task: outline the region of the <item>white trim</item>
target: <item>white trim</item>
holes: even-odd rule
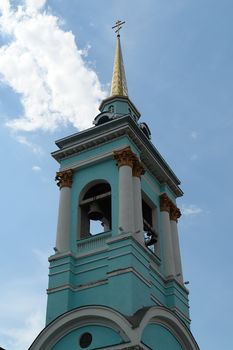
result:
[[[185,319],[189,324],[191,323],[191,319],[177,308],[178,307],[174,307],[170,309],[173,311],[175,312],[173,313],[175,313],[181,318]]]
[[[151,300],[155,302],[157,305],[162,306],[163,306],[163,305],[157,297],[151,293],[150,298],[151,296]]]
[[[164,307],[156,306],[149,308],[142,317],[142,319],[139,318],[134,326],[121,314],[117,311],[107,307],[101,306],[86,306],[66,313],[60,316],[48,325],[39,335],[29,349],[30,350],[50,350],[59,340],[72,331],[81,327],[90,325],[91,324],[96,324],[111,328],[119,334],[125,343],[114,346],[105,347],[106,350],[117,350],[150,349],[141,343],[141,338],[147,325],[152,324],[160,324],[169,330],[177,339],[181,344],[185,350],[200,350],[188,327],[171,311]]]
[[[95,270],[100,269],[105,267],[109,267],[108,266],[107,262],[106,264],[104,264],[97,266],[91,268],[76,272],[71,269],[62,270],[51,273],[49,273],[49,276],[53,276],[61,273],[71,272],[73,275],[77,275],[76,276],[81,274],[84,273]],[[79,267],[81,266],[77,266],[75,267]]]
[[[151,287],[151,285],[150,281],[147,280],[142,274],[132,267],[126,267],[128,268],[123,268],[108,272],[107,273],[108,276],[111,277],[127,273],[132,273],[138,277],[141,281],[149,287]]]
[[[107,327],[111,328],[120,334],[120,335],[126,343],[130,343],[130,341],[133,337],[134,332],[132,329],[131,324],[127,321],[123,315],[116,311],[102,306],[89,306],[73,310],[62,315],[56,319],[45,328],[39,335],[29,349],[32,350],[50,350],[60,339],[73,330],[93,323],[100,324]]]
[[[178,339],[185,350],[200,350],[195,340],[187,326],[185,326],[175,314],[167,309],[163,307],[156,306],[149,309],[144,316],[141,321],[138,331],[141,340],[143,332],[147,325],[152,323],[165,325],[164,326]]]
[[[77,256],[75,255],[70,251],[67,252],[61,253],[59,252],[52,255],[48,258],[48,260],[49,262],[54,261],[58,259],[69,257],[75,258]]]
[[[100,285],[107,284],[108,284],[108,279],[101,279],[103,280],[98,280],[93,282],[89,282],[85,284],[79,285],[76,287],[70,284],[68,284],[62,285],[58,287],[50,288],[47,289],[47,293],[49,294],[63,290],[68,289],[74,292],[80,291],[80,290],[92,288]]]

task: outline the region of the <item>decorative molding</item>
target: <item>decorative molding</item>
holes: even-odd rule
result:
[[[52,293],[69,289],[70,290],[73,292],[77,292],[80,290],[87,289],[99,286],[99,285],[108,284],[108,279],[103,279],[101,280],[100,280],[88,283],[81,285],[75,286],[70,284],[66,284],[56,287],[52,287],[47,289],[47,294],[51,294]]]
[[[154,306],[149,308],[140,321],[137,331],[140,337],[145,328],[148,324],[160,324],[167,328],[177,339],[185,350],[200,350],[190,330],[177,314],[172,310],[164,306]]]
[[[133,164],[133,175],[134,177],[138,177],[140,178],[142,174],[143,176],[145,173],[145,169],[141,162],[137,159],[136,159]]]
[[[95,236],[90,237],[85,239],[81,239],[77,241],[77,248],[79,253],[89,252],[101,247],[106,246],[106,241],[110,236],[111,238],[111,232],[105,232],[107,233],[102,233]]]
[[[130,147],[126,147],[118,151],[114,151],[113,156],[114,158],[117,162],[118,167],[125,166],[129,166],[132,168],[133,168],[135,161],[139,160],[137,158],[137,157],[132,151]]]
[[[63,187],[67,187],[71,188],[72,184],[73,172],[73,170],[69,169],[68,170],[62,171],[56,173],[55,181],[57,181],[57,185],[61,190]]]
[[[163,305],[157,297],[151,293],[150,296],[152,301],[156,303],[155,304],[159,306],[163,306]]]
[[[127,268],[123,268],[112,271],[107,272],[108,278],[111,277],[121,275],[127,273],[132,273],[136,276],[145,284],[149,287],[151,287],[151,282],[145,278],[142,274],[133,267],[125,267]]]
[[[170,220],[172,220],[177,222],[178,220],[181,216],[181,212],[179,208],[178,208],[173,204],[172,206],[171,204],[170,213]]]
[[[133,141],[138,149],[143,149],[144,151],[141,156],[141,159],[146,166],[147,170],[161,183],[166,182],[176,196],[179,197],[183,195],[183,193],[179,187],[180,181],[173,172],[156,149],[139,128],[137,124],[133,120],[131,116],[127,115],[96,127],[88,129],[84,131],[56,141],[56,145],[60,148],[51,155],[59,162],[63,159],[67,159],[76,153],[76,155],[91,149],[96,149],[98,145],[102,145],[108,143],[117,138],[128,136],[130,140]]]
[[[176,307],[172,307],[171,310],[175,312],[174,313],[178,315],[181,319],[183,319],[188,323],[190,324],[191,323],[191,319]]]
[[[170,210],[170,207],[172,202],[171,201],[167,195],[166,193],[162,193],[164,194],[160,195],[160,211],[167,211],[169,214]]]
[[[92,324],[96,324],[98,325],[105,326],[112,329],[116,332],[122,337],[124,344],[120,344],[115,347],[110,347],[117,349],[122,349],[127,346],[133,345],[131,339],[135,339],[135,332],[132,328],[131,323],[121,314],[117,311],[111,308],[95,305],[89,306],[77,308],[73,310],[67,312],[59,316],[45,327],[34,341],[32,345],[30,346],[29,350],[48,350],[52,349],[57,342],[72,331],[79,328]]]
[[[160,195],[160,211],[166,211],[169,213],[170,219],[177,222],[179,217],[181,217],[181,213],[179,208],[175,205],[167,195],[166,193],[162,193],[164,194]]]

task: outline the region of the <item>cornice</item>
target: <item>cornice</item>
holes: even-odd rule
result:
[[[60,150],[53,152],[52,155],[59,163],[63,159],[73,156],[74,154],[78,154],[88,149],[96,148],[99,145],[108,143],[115,139],[124,136],[128,136],[135,144],[138,149],[143,151],[141,154],[141,161],[156,179],[161,183],[167,183],[168,185],[177,197],[184,195],[182,191],[179,187],[180,182],[174,173],[148,138],[144,134],[130,116],[125,116],[86,130],[62,139],[55,142],[60,149]]]

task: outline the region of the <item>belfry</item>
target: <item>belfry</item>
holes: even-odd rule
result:
[[[198,350],[199,348],[190,330],[188,292],[183,281],[177,226],[177,222],[181,214],[176,205],[176,198],[182,196],[179,180],[151,142],[151,133],[146,123],[139,122],[140,114],[133,102],[129,98],[123,61],[119,31],[124,22],[118,21],[115,26],[117,37],[111,91],[110,96],[101,102],[99,114],[94,118],[93,127],[56,141],[58,149],[51,154],[61,166],[55,177],[60,193],[60,197],[55,252],[49,259],[50,264],[46,326],[31,345],[30,350],[52,350],[111,349]]]

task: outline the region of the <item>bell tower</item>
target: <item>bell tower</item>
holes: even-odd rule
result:
[[[61,166],[55,177],[60,193],[59,208],[55,252],[49,259],[50,264],[46,326],[31,346],[30,350],[131,349],[182,350],[195,350],[199,349],[190,331],[188,292],[183,281],[177,226],[177,222],[181,215],[176,203],[176,198],[182,196],[179,180],[151,142],[151,133],[146,123],[139,122],[140,113],[129,98],[122,55],[119,31],[124,23],[119,20],[113,28],[117,34],[111,93],[99,106],[100,113],[94,118],[93,127],[56,141],[58,149],[51,154]]]

